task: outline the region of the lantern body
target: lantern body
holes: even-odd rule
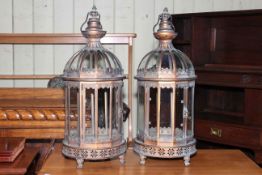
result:
[[[65,82],[65,109],[66,113],[65,130],[65,136],[63,142],[63,147],[62,152],[66,157],[76,158],[78,167],[81,168],[84,160],[99,160],[108,159],[119,156],[122,163],[124,162],[124,154],[126,150],[126,142],[123,136],[123,122],[122,89],[124,76],[121,64],[115,55],[106,49],[101,45],[100,40],[105,34],[100,23],[100,16],[95,7],[93,7],[92,11],[88,13],[89,16],[86,30],[82,30],[82,34],[87,38],[87,45],[82,49],[72,56],[65,66],[63,78]]]
[[[170,19],[171,17],[166,10],[159,17],[160,22],[158,31],[154,33],[155,37],[159,40],[159,47],[150,52],[143,58],[138,67],[136,79],[138,80],[137,84],[138,92],[137,133],[135,141],[134,150],[136,152],[140,155],[140,163],[145,164],[145,157],[172,158],[184,157],[185,161],[185,165],[189,165],[190,156],[196,152],[194,134],[193,132],[194,128],[194,112],[194,98],[195,76],[194,68],[189,58],[183,53],[173,47],[172,40],[176,35]]]

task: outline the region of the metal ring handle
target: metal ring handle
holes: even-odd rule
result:
[[[83,28],[85,24],[88,20],[89,15],[90,11],[89,13],[88,11],[87,16],[85,20],[81,26],[80,29],[81,32],[84,32]]]
[[[158,24],[159,24],[160,18],[161,15],[159,15],[157,23],[153,26],[153,33],[155,33],[155,29]]]
[[[174,32],[175,32],[175,28],[172,22],[172,16],[170,16],[168,20],[170,24],[170,25]],[[153,29],[153,33],[155,33],[155,29],[156,27],[159,23],[161,19],[161,15],[159,15],[157,23],[154,25]]]

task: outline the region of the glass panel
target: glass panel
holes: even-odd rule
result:
[[[118,100],[119,94],[118,87],[114,87],[112,93],[112,132],[111,130],[112,134],[112,138],[113,140],[118,139],[119,136],[118,131],[118,120],[117,122],[118,118],[118,112],[119,98]]]
[[[163,88],[165,89],[161,89],[160,104],[161,104],[160,111],[160,139],[163,141],[173,141],[170,137],[172,136],[171,127],[171,106],[170,106],[172,99],[171,100],[172,96],[171,95],[173,91],[171,88],[167,89],[168,88]]]
[[[194,98],[194,89],[193,87],[189,87],[188,90],[188,114],[187,129],[187,137],[193,137],[194,134],[193,133],[193,107],[194,103],[193,98],[194,100],[193,96]]]
[[[110,105],[109,107],[110,89],[108,88],[104,88],[102,89],[98,89],[98,135],[101,136],[101,141],[105,141],[108,140],[108,135],[109,117],[109,111]]]
[[[150,140],[156,140],[157,134],[157,88],[150,88],[149,92],[150,97],[149,110],[149,134]]]
[[[69,128],[69,140],[70,144],[79,144],[79,126],[78,122],[79,118],[78,111],[78,105],[79,101],[78,99],[79,89],[76,87],[71,87],[70,90],[70,100],[69,98],[70,104],[69,111],[70,115]]]
[[[86,90],[85,99],[86,97],[85,106],[85,133],[87,141],[89,141],[89,139],[88,138],[95,135],[95,103],[95,94],[94,89],[86,89],[85,92]]]
[[[181,141],[183,138],[183,109],[184,99],[183,101],[184,89],[182,88],[176,88],[175,111],[175,132],[174,130],[175,141]]]
[[[123,95],[122,92],[123,94],[121,86],[119,86],[119,96],[118,111],[118,120],[119,132],[121,139],[123,136],[123,111],[122,113],[123,109],[123,98],[122,100]]]
[[[142,141],[144,141],[144,131],[145,127],[144,129],[145,123],[145,88],[143,86],[139,86],[138,89],[138,102],[137,111],[138,109],[137,114],[137,138]]]
[[[172,69],[173,67],[172,63],[173,65],[172,57],[173,56],[171,56],[169,51],[164,51],[163,54],[161,61],[162,59],[161,68],[166,69]]]
[[[153,54],[152,54],[150,58],[149,58],[145,64],[145,67],[147,70],[148,71],[156,70],[158,67],[156,66],[160,63],[158,63],[159,58],[158,60],[159,56],[159,53],[158,52]]]

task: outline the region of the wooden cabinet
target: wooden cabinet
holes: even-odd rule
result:
[[[197,139],[247,148],[254,150],[256,162],[262,164],[262,10],[252,10],[250,11],[218,12],[184,14],[178,15],[173,15],[173,21],[178,36],[174,41],[175,47],[186,53],[191,59],[195,67],[197,77],[195,99],[195,134]]]

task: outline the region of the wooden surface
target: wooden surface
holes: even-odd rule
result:
[[[64,106],[64,90],[57,88],[0,88],[0,137],[14,137],[37,138],[63,138],[64,134],[64,121],[65,117]]]
[[[131,148],[128,151],[126,157],[126,164],[121,166],[118,159],[113,160],[109,161],[105,161],[95,162],[85,161],[83,169],[76,169],[76,161],[72,159],[67,159],[62,155],[61,150],[61,145],[56,146],[54,151],[49,157],[41,170],[39,174],[43,175],[45,174],[56,175],[65,174],[63,175],[84,174],[94,174],[92,175],[101,174],[111,175],[122,174],[134,174],[138,175],[142,174],[155,175],[153,174],[162,175],[166,174],[195,175],[262,175],[262,169],[260,168],[243,153],[238,150],[198,150],[197,154],[191,159],[191,164],[189,167],[185,167],[182,159],[169,160],[149,159],[146,160],[146,164],[142,166],[138,163],[139,157],[135,154]]]
[[[26,147],[24,150],[17,158],[13,163],[0,163],[0,174],[6,175],[11,174],[25,174],[28,170],[29,167],[36,156],[39,150],[38,148]]]
[[[25,34],[21,33],[15,34],[3,33],[1,34],[0,35],[0,43],[7,44],[33,44],[31,43],[38,44],[82,44],[86,43],[86,38],[83,37],[82,34],[69,33],[61,34],[40,33],[38,34]],[[131,33],[108,33],[101,39],[101,43],[104,44],[130,44],[130,38],[135,38],[137,34]]]

